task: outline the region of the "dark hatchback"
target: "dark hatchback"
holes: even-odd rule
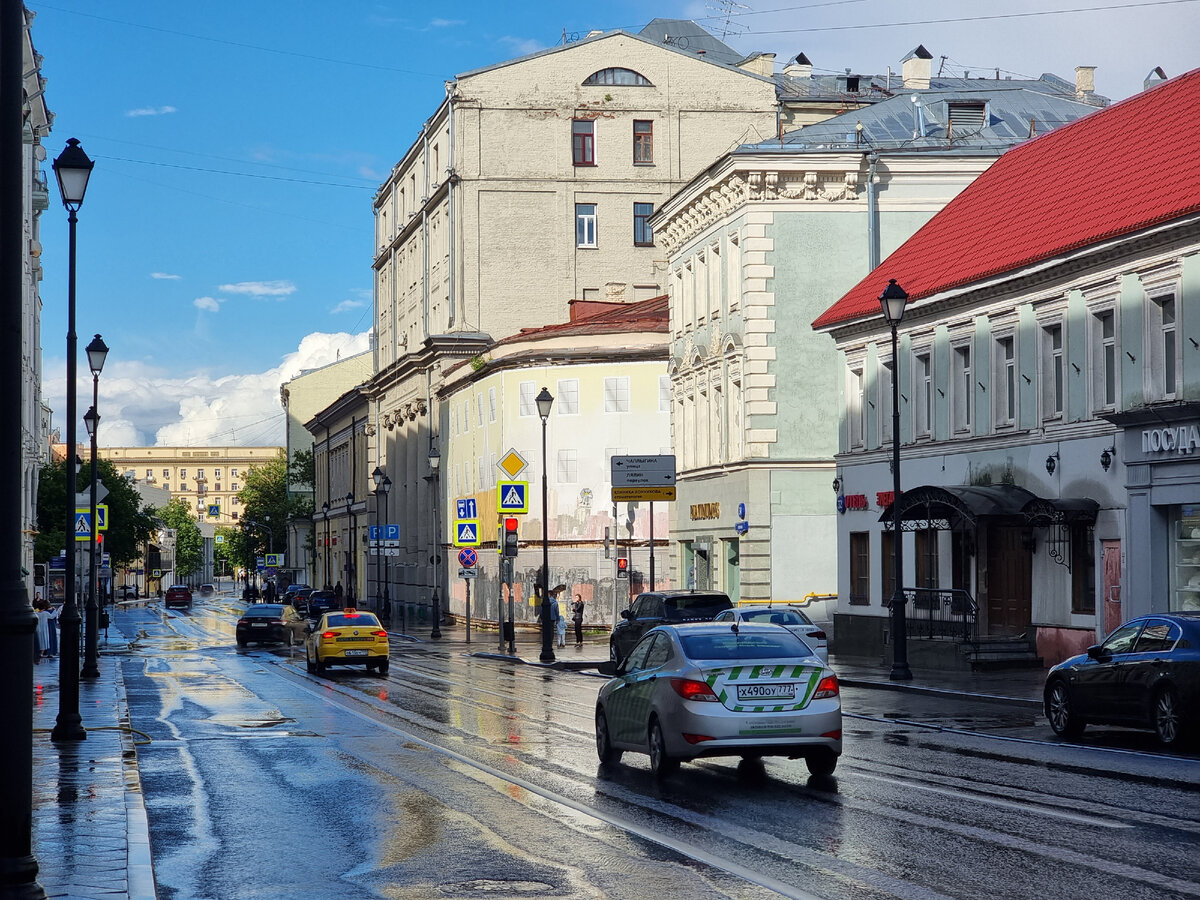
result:
[[[1126,726],[1153,730],[1164,746],[1178,746],[1195,728],[1200,711],[1200,612],[1145,615],[1124,624],[1084,653],[1066,660],[1049,670],[1044,693],[1044,711],[1055,734],[1069,738],[1078,737],[1089,724]]]
[[[711,620],[722,611],[732,608],[733,604],[725,593],[713,591],[675,590],[640,593],[630,607],[621,611],[622,621],[617,623],[610,637],[610,660],[616,664],[625,659],[644,634],[658,625]]]
[[[303,643],[308,623],[292,606],[281,604],[254,604],[248,606],[236,624],[236,640],[239,647],[243,647],[250,643],[283,643],[290,646],[296,643]]]
[[[311,620],[317,620],[326,612],[342,608],[345,604],[337,598],[334,591],[323,590],[312,592],[308,597],[307,617]]]

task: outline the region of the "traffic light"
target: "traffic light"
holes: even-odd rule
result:
[[[619,557],[617,560],[617,578],[629,578],[629,559],[625,557]]]
[[[518,554],[518,530],[519,520],[515,517],[508,517],[504,520],[503,543],[503,555],[506,557],[516,557]]]

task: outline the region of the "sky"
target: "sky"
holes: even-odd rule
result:
[[[285,427],[278,386],[296,374],[368,350],[372,311],[372,196],[444,96],[444,82],[456,74],[550,47],[597,29],[638,31],[654,17],[694,19],[741,52],[774,51],[778,68],[802,50],[820,72],[884,73],[922,43],[945,75],[1036,76],[1048,71],[1073,82],[1075,65],[1095,65],[1097,92],[1117,101],[1135,94],[1155,66],[1172,78],[1200,64],[1200,0],[1159,0],[1123,3],[1079,0],[908,0],[834,0],[796,4],[775,0],[575,5],[462,1],[454,5],[315,0],[211,0],[189,4],[146,0],[25,0],[37,15],[32,29],[55,125],[45,143],[52,207],[42,215],[43,391],[57,429],[64,429],[67,314],[67,224],[50,163],[73,136],[96,163],[77,225],[78,412],[81,417],[92,401],[84,346],[99,332],[111,349],[99,383],[101,446],[283,445]]]

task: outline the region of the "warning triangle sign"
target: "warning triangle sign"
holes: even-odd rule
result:
[[[509,487],[502,499],[502,506],[507,507],[520,507],[524,505],[523,500],[522,493],[515,485]]]

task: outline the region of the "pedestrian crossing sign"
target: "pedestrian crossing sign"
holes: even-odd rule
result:
[[[497,486],[497,509],[500,514],[528,514],[528,482],[520,481],[498,481]]]
[[[210,517],[220,517],[220,508],[219,504],[209,504],[207,508],[207,515]]]
[[[455,546],[462,547],[478,547],[481,542],[479,525],[478,520],[455,520]]]

